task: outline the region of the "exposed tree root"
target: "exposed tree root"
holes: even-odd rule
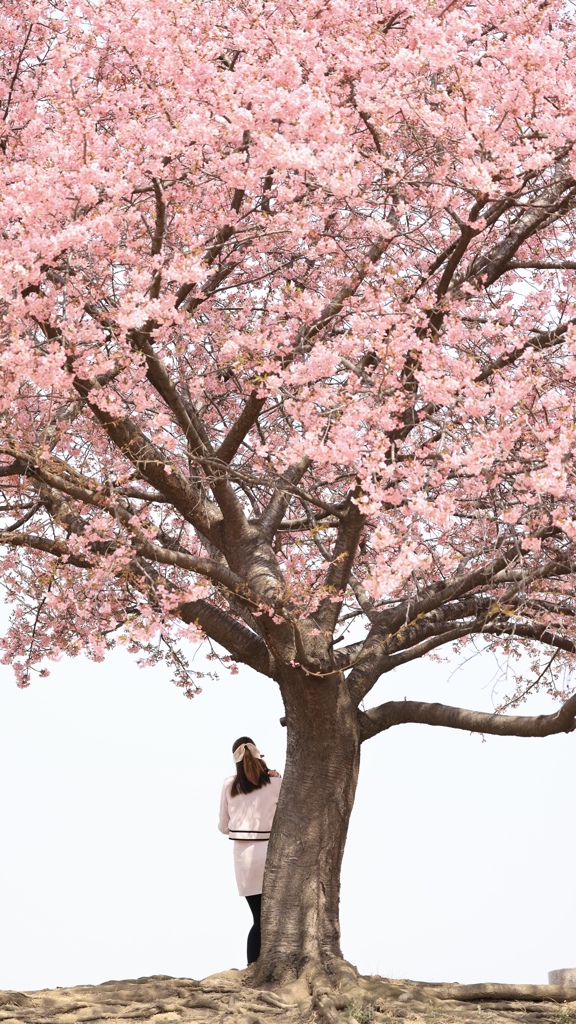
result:
[[[384,1024],[465,1024],[477,1024],[482,1019],[488,1024],[576,1024],[576,989],[558,986],[482,984],[478,985],[431,984],[361,976],[343,960],[328,966],[308,965],[300,978],[283,986],[253,984],[254,971],[229,970],[199,981],[158,976],[64,989],[29,992],[0,992],[0,1024],[69,1024],[71,1020],[94,1024],[217,1024],[354,1024],[361,1020]],[[486,1016],[478,1017],[479,1008]]]
[[[485,983],[483,984],[452,984],[421,986],[429,993],[440,999],[454,999],[460,1001],[504,1000],[509,1001],[517,1000],[535,1002],[569,1002],[576,1001],[576,988],[556,985],[513,985],[505,984]]]
[[[553,985],[515,985],[490,983],[461,985],[424,983],[360,976],[354,967],[346,961],[338,961],[327,967],[309,964],[298,980],[281,987],[274,986],[273,990],[279,1002],[275,1005],[297,1006],[303,1021],[311,1016],[321,1024],[342,1024],[344,1010],[352,1006],[359,1010],[372,1007],[383,1013],[394,1008],[398,1002],[405,1001],[418,1005],[449,1001],[464,1003],[490,1003],[492,1009],[513,1010],[515,1003],[576,1003],[576,988]]]
[[[273,993],[283,1006],[297,1008],[302,1021],[312,1018],[320,1024],[343,1024],[342,1011],[353,1004],[363,1005],[367,997],[359,985],[360,977],[355,966],[344,960],[328,960],[330,961],[308,963],[301,971],[298,977],[282,983],[263,981],[257,967],[248,969],[244,974],[244,985],[256,985],[266,991]]]

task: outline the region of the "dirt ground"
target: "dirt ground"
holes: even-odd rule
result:
[[[80,986],[28,992],[0,992],[0,1024],[59,1024],[140,1021],[150,1024],[297,1024],[304,1021],[314,1024],[401,1024],[513,1024],[576,1024],[576,989],[561,989],[557,986],[443,985],[365,977],[338,994],[317,986],[313,994],[304,981],[282,990],[251,988],[249,971],[228,971],[199,981],[161,976],[108,982],[95,986]]]

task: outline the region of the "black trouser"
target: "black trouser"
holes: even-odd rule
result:
[[[252,912],[254,921],[247,938],[247,960],[249,965],[257,960],[260,954],[261,940],[260,919],[262,894],[246,896],[246,898]]]

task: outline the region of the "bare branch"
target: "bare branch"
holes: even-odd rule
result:
[[[368,619],[372,623],[376,621],[378,614],[378,610],[358,580],[352,574],[349,581],[349,585],[353,592],[363,613]]]
[[[398,653],[393,654],[386,658],[386,670],[388,671],[422,657],[439,647],[445,645],[470,634],[475,631],[482,632],[481,625],[474,629],[474,624],[464,623],[462,625],[438,630],[426,639]]]
[[[20,459],[14,459],[13,462],[6,466],[0,466],[0,478],[22,475],[26,470],[26,463]]]
[[[554,714],[534,716],[511,716],[473,711],[461,708],[415,701],[390,701],[366,712],[359,712],[362,741],[398,724],[415,723],[452,728],[472,732],[495,735],[526,737],[538,737],[571,732],[576,729],[576,693]]]
[[[226,436],[215,453],[215,457],[222,462],[229,463],[237,452],[244,439],[255,424],[266,400],[257,396],[257,391],[253,390],[249,396],[240,414],[229,430]]]
[[[332,634],[338,621],[346,588],[348,583],[360,540],[367,518],[362,515],[356,503],[351,499],[339,526],[331,561],[328,568],[322,589],[327,593],[321,601],[313,617],[323,632]]]
[[[135,486],[121,486],[112,490],[120,496],[137,500],[142,500],[151,503],[157,504],[167,503],[168,499],[164,495],[157,491],[151,491],[144,488],[139,488]]]
[[[207,601],[200,600],[183,604],[177,611],[184,622],[198,624],[208,636],[227,650],[235,660],[248,665],[256,671],[273,678],[276,672],[274,660],[264,641],[253,632],[230,616],[223,610]]]
[[[481,632],[498,636],[516,636],[523,639],[534,640],[538,642],[572,654],[576,653],[576,643],[560,633],[556,633],[548,627],[536,622],[528,623],[503,618],[487,624],[482,628]]]
[[[299,516],[292,519],[283,520],[279,525],[276,532],[291,532],[308,531],[310,528],[310,517]],[[317,524],[321,522],[324,529],[333,528],[338,527],[339,519],[333,518],[333,513],[326,510],[321,510],[314,513],[314,519]]]
[[[153,183],[156,208],[156,216],[154,233],[152,241],[151,254],[156,255],[160,254],[164,237],[166,218],[166,204],[163,198],[163,192],[161,184],[157,178],[153,178]]]
[[[347,671],[356,664],[356,662],[362,655],[364,647],[364,641],[362,640],[334,650],[333,655],[335,668],[339,671]]]
[[[311,464],[311,460],[307,456],[292,465],[280,476],[272,497],[268,505],[260,517],[259,524],[262,536],[271,543],[286,511],[294,486],[300,482]]]
[[[564,260],[560,261],[548,260],[526,260],[522,261],[510,261],[507,266],[507,271],[522,269],[551,270],[576,270],[576,261],[572,260]]]
[[[423,983],[424,992],[433,998],[481,1003],[483,1001],[515,1001],[516,1008],[522,1005],[520,1001],[539,1002],[554,1002],[559,1003],[576,1001],[576,987],[545,984],[522,984],[516,985],[496,983],[462,984],[448,984]]]

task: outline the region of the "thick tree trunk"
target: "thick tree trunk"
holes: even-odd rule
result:
[[[281,683],[287,718],[288,738],[287,759],[280,799],[269,847],[263,897],[262,948],[256,971],[257,982],[287,983],[307,972],[333,974],[342,963],[339,918],[340,872],[349,820],[353,805],[358,775],[360,746],[358,718],[343,676],[337,675],[323,679],[315,679],[293,669]]]

